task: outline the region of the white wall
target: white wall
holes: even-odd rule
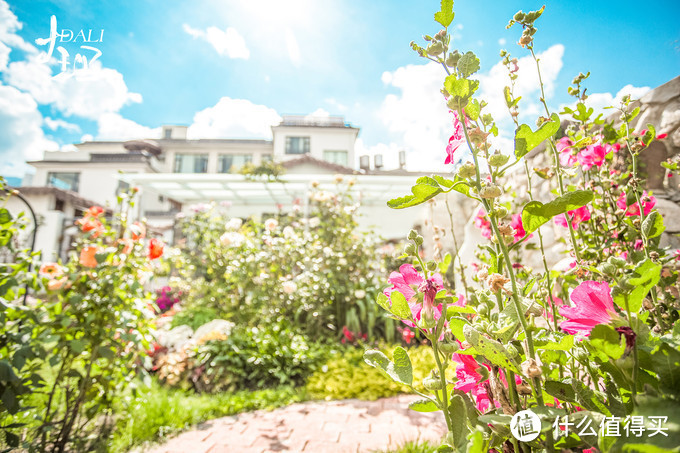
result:
[[[355,162],[354,147],[358,131],[358,129],[333,127],[306,127],[276,126],[272,128],[273,134],[274,158],[279,161],[294,159],[302,156],[298,154],[285,154],[285,144],[287,136],[294,137],[310,137],[310,156],[323,161],[323,154],[324,150],[340,151],[343,150],[348,152],[348,160],[347,166],[353,167]]]
[[[64,212],[54,210],[54,195],[50,194],[44,195],[25,195],[25,197],[31,205],[37,217],[38,225],[35,248],[35,250],[42,250],[42,261],[56,261],[59,247],[59,240],[61,235],[63,223],[66,216]],[[30,247],[34,225],[29,211],[25,204],[17,197],[9,197],[6,207],[15,218],[20,212],[24,212],[27,220],[27,226],[22,235],[23,244],[26,248]],[[72,207],[69,207],[71,211],[72,217]]]

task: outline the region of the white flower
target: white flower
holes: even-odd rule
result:
[[[241,225],[242,227],[243,221],[239,218],[233,218],[227,222],[226,225],[226,229],[234,231],[240,229]]]
[[[366,296],[366,292],[363,290],[360,289],[355,291],[355,297],[358,299],[362,299]]]
[[[287,294],[292,294],[297,290],[297,286],[295,282],[291,281],[286,281],[282,283],[283,291]]]
[[[339,174],[336,174],[334,178],[336,183],[341,183],[343,180],[343,175]]]
[[[243,235],[239,233],[233,232],[226,232],[220,237],[220,241],[224,246],[237,247],[243,243],[245,239]]]
[[[308,220],[309,224],[309,225],[311,228],[315,228],[319,226],[321,221],[320,220],[318,217],[313,217]]]
[[[283,230],[283,234],[285,238],[289,239],[295,236],[295,230],[290,226],[286,226]]]
[[[264,223],[265,229],[269,231],[273,231],[277,228],[278,224],[277,220],[273,218],[268,218]]]

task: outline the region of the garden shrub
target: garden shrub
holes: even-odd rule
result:
[[[378,293],[382,276],[391,262],[392,248],[383,245],[374,234],[359,231],[354,217],[357,207],[350,194],[351,180],[344,184],[339,176],[336,191],[332,192],[315,188],[310,195],[308,218],[301,211],[302,202],[298,200],[297,210],[290,214],[268,219],[262,224],[229,217],[223,205],[197,205],[194,213],[179,219],[183,238],[178,242],[180,253],[174,261],[178,277],[190,285],[184,309],[193,310],[197,307],[208,307],[219,313],[219,317],[243,325],[256,326],[286,322],[302,330],[313,339],[323,338],[330,334],[340,339],[343,326],[358,334],[365,334],[368,339],[385,338],[392,340],[396,338],[395,323],[370,302]]]
[[[3,426],[11,426],[13,433],[5,441],[11,446],[18,446],[39,451],[86,451],[104,448],[113,426],[112,407],[116,395],[120,394],[141,369],[142,353],[149,345],[152,296],[144,288],[143,284],[152,274],[152,262],[163,253],[163,243],[154,237],[146,242],[143,224],[127,224],[128,212],[134,205],[134,190],[119,197],[120,207],[111,224],[106,218],[104,210],[97,206],[91,207],[77,223],[82,231],[67,263],[43,263],[30,285],[41,298],[30,300],[30,307],[22,307],[21,290],[16,290],[16,272],[24,266],[22,261],[3,270],[4,289],[2,295],[5,315],[10,322],[6,324],[4,338],[16,332],[25,332],[18,344],[2,349],[1,363],[5,370],[0,376],[0,383],[16,389],[25,370],[32,370],[30,382],[43,386],[39,392],[34,389],[26,398],[22,413],[17,414],[18,403],[6,388],[3,393],[3,408],[15,415],[14,420],[1,412]],[[17,376],[4,366],[9,360],[21,374]],[[22,313],[18,319],[13,313]]]
[[[202,306],[198,304],[191,304],[174,313],[171,322],[171,327],[176,327],[184,325],[191,327],[194,331],[204,324],[216,319],[220,319],[220,313],[217,309],[210,306]]]
[[[403,393],[411,393],[412,391],[409,387],[391,380],[378,370],[366,364],[363,359],[363,350],[355,348],[343,348],[331,356],[323,366],[312,374],[307,381],[306,388],[311,398],[318,399],[347,399],[354,398],[364,400],[375,400],[379,398],[388,397]],[[431,349],[424,346],[408,349],[412,362],[414,377],[419,384],[414,387],[419,391],[425,391],[420,382],[429,375],[435,364]]]

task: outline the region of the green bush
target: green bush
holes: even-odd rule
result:
[[[195,331],[199,327],[215,319],[219,319],[220,317],[219,313],[216,309],[209,306],[203,306],[194,304],[177,312],[172,318],[171,325],[174,328],[182,325],[186,325],[190,327]]]
[[[339,352],[334,353],[324,366],[309,377],[306,388],[312,398],[317,399],[342,399],[355,398],[365,400],[374,400],[403,393],[410,393],[411,389],[406,386],[396,383],[386,376],[378,369],[368,366],[363,359],[363,350],[347,348]],[[436,365],[431,350],[425,347],[418,347],[408,350],[413,366],[414,384],[416,389],[423,391],[421,382]],[[394,347],[387,349],[392,352]]]
[[[247,411],[263,409],[269,410],[307,399],[303,390],[285,387],[255,391],[243,391],[235,393],[224,393],[213,395],[201,395],[163,386],[154,381],[150,385],[139,388],[137,394],[117,402],[116,412],[123,415],[117,420],[116,430],[110,444],[110,452],[123,452],[146,442],[160,441],[172,434],[189,428],[204,421]]]

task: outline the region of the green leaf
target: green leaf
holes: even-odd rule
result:
[[[434,20],[444,27],[446,28],[450,25],[454,18],[455,14],[453,11],[454,0],[441,0],[440,6],[440,11],[434,14]]]
[[[575,392],[573,388],[570,384],[562,382],[556,381],[546,381],[544,386],[544,390],[549,394],[557,398],[562,401],[576,402],[576,397]]]
[[[654,210],[647,216],[642,224],[642,231],[645,236],[649,239],[654,238],[660,235],[665,231],[665,227],[662,215],[658,211]]]
[[[461,57],[457,65],[457,68],[465,79],[480,69],[480,61],[472,51],[468,51]]]
[[[571,384],[576,396],[576,400],[581,406],[590,411],[599,412],[604,414],[611,417],[611,413],[608,407],[604,404],[601,392],[592,389],[579,380],[570,378]]]
[[[391,312],[396,316],[402,319],[410,319],[412,314],[411,310],[404,296],[401,292],[397,291],[393,291],[390,295],[390,299],[392,303]]]
[[[658,348],[652,355],[652,361],[654,365],[654,369],[658,374],[661,386],[668,393],[677,395],[680,394],[680,352],[666,343],[661,343]]]
[[[510,354],[500,342],[485,337],[469,324],[466,324],[463,328],[465,338],[475,349],[478,353],[482,355],[488,360],[494,364],[512,371],[521,375],[519,368],[515,363]]]
[[[19,377],[15,373],[13,368],[8,361],[4,360],[0,360],[0,382],[16,382],[20,381]]]
[[[479,81],[467,79],[458,79],[455,74],[447,76],[444,83],[445,88],[452,97],[454,102],[459,108],[463,108],[467,105],[468,101],[473,95],[479,87]]]
[[[427,399],[417,400],[410,403],[408,407],[414,411],[423,412],[434,412],[440,410],[436,403],[431,400]]]
[[[573,348],[574,342],[574,336],[558,332],[547,332],[543,331],[534,337],[534,344],[536,349],[569,351]]]
[[[376,300],[376,303],[381,307],[386,310],[391,312],[391,309],[388,297],[383,293],[381,292],[378,296]]]
[[[417,179],[416,184],[411,189],[413,195],[409,195],[388,201],[387,204],[390,208],[397,209],[402,209],[420,204],[439,194],[442,190],[437,181],[431,177],[424,176]]]
[[[515,155],[517,159],[519,159],[535,148],[544,141],[555,134],[559,130],[560,124],[559,116],[555,113],[551,116],[551,120],[545,123],[534,133],[529,126],[525,124],[520,125],[515,132]]]
[[[79,354],[83,352],[85,348],[85,341],[78,339],[74,340],[69,341],[69,347],[75,354]]]
[[[17,413],[20,408],[19,403],[14,390],[11,386],[6,386],[0,398],[0,399],[5,407],[9,413],[13,415]]]
[[[450,266],[452,261],[452,257],[450,253],[447,252],[442,262],[438,263],[438,269],[441,274],[444,275],[446,274]]]
[[[463,447],[467,442],[468,429],[467,426],[467,415],[466,404],[461,396],[453,394],[450,399],[448,410],[450,415],[451,420],[455,420],[455,422],[451,428],[452,429],[453,447],[460,451],[464,451]]]
[[[650,259],[646,259],[635,268],[632,278],[629,278],[628,283],[634,287],[629,293],[623,292],[615,293],[613,298],[615,303],[622,309],[626,311],[626,298],[628,303],[628,309],[635,314],[639,311],[643,300],[654,286],[659,282],[662,265],[654,263]]]
[[[404,383],[408,385],[412,385],[413,379],[412,365],[408,354],[404,348],[398,346],[395,350],[393,354],[394,360],[394,370],[396,374],[400,379],[400,382]]]
[[[584,190],[578,190],[568,193],[555,199],[548,203],[544,204],[538,201],[531,201],[526,204],[522,211],[522,223],[527,234],[537,230],[540,226],[546,223],[555,216],[577,209],[587,204],[592,201],[593,195],[592,191]]]
[[[476,121],[479,117],[481,109],[480,102],[475,99],[468,103],[465,110],[465,114],[471,119],[469,120]],[[460,68],[460,62],[458,66]],[[479,60],[476,61],[479,63]]]
[[[594,349],[604,354],[603,361],[607,361],[609,358],[616,360],[620,358],[625,351],[626,343],[625,337],[619,335],[611,326],[604,324],[599,324],[593,328],[589,337],[588,342]]]
[[[12,218],[11,214],[10,213],[6,208],[2,208],[1,210],[0,208],[0,224],[6,224],[11,222]]]

